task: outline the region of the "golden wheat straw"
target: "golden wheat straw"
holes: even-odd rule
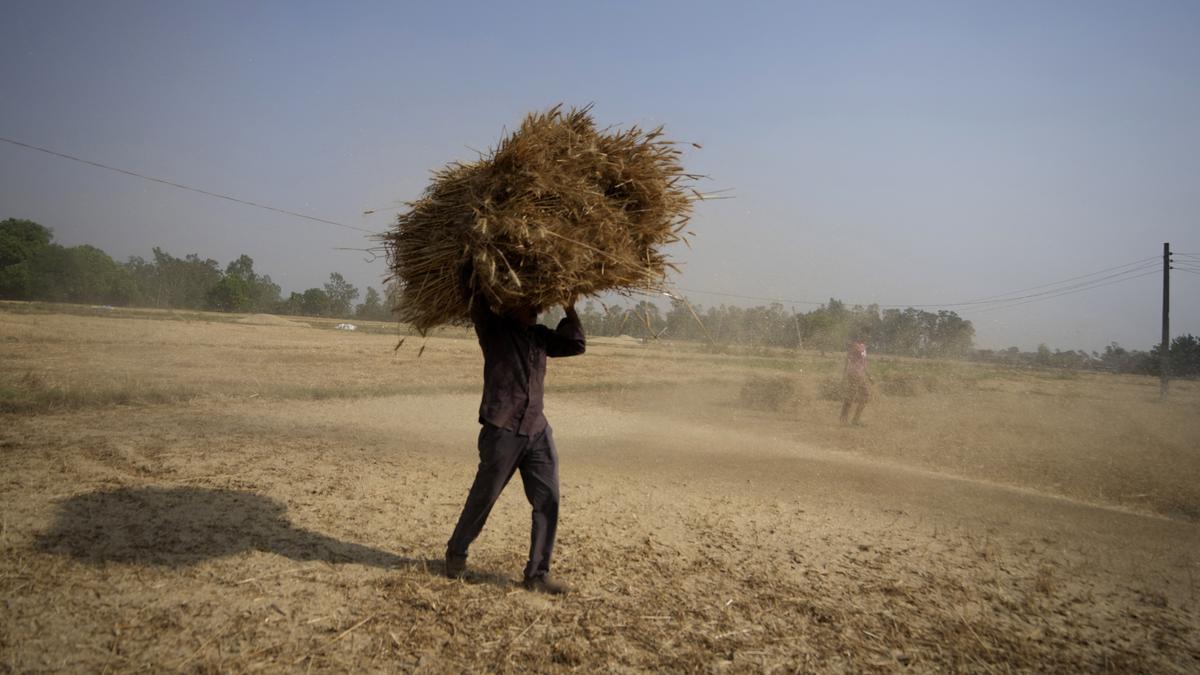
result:
[[[698,193],[686,184],[696,176],[684,173],[676,145],[662,138],[662,129],[597,130],[587,108],[565,111],[558,105],[549,111],[528,115],[519,128],[478,161],[453,163],[435,172],[430,185],[382,238],[392,276],[401,288],[395,311],[398,317],[423,332],[439,325],[467,322],[471,297],[478,297],[500,312],[523,306],[549,307],[580,296],[661,288],[669,270],[677,270],[661,249],[687,238],[686,225]]]

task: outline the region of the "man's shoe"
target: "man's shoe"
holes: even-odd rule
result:
[[[464,554],[458,554],[447,552],[445,559],[445,573],[448,578],[455,579],[461,578],[465,575],[467,556]]]
[[[523,586],[526,590],[553,595],[563,595],[569,593],[571,589],[567,584],[558,581],[546,575],[524,578]]]

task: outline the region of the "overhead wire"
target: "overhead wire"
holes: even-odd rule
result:
[[[1009,294],[1005,296],[994,296],[995,299],[968,302],[949,305],[935,305],[944,307],[953,306],[957,307],[972,305],[990,306],[1004,304],[1011,302],[1047,296],[1053,297],[1063,292],[1078,289],[1085,290],[1098,282],[1114,279],[1121,281],[1121,277],[1136,278],[1135,274],[1141,272],[1155,273],[1162,269],[1156,264],[1144,264],[1140,266],[1112,274],[1064,286],[1057,287],[1036,293],[1018,296],[1013,296]]]
[[[1151,256],[1139,260],[1056,281],[1015,290],[1006,293],[989,296],[975,300],[955,303],[939,303],[900,305],[879,305],[883,307],[952,307],[985,304],[997,303],[1023,299],[1064,289],[1055,289],[1050,287],[1059,286],[1075,281],[1126,268],[1131,268],[1103,278],[1108,278],[1147,268],[1155,265],[1155,261],[1159,256]],[[1050,289],[1041,293],[1037,293],[1026,296],[1016,296],[1016,294],[1043,288]],[[1083,284],[1099,280],[1094,279]]]
[[[1047,300],[1058,297],[1087,291],[1124,282],[1143,277],[1160,274],[1162,270],[1149,270],[1133,276],[1129,276],[1104,282],[1064,291],[1042,297],[1033,298],[1007,304],[999,304],[971,311],[977,314],[1006,309],[1026,304]]]
[[[933,308],[970,307],[1003,305],[1017,301],[1028,300],[1044,296],[1053,296],[1077,289],[1085,290],[1090,284],[1131,275],[1158,267],[1154,261],[1158,256],[1151,256],[1146,258],[1080,275],[970,301],[950,303],[927,303],[893,304],[865,303],[888,309],[907,308]],[[679,290],[706,295],[775,302],[786,304],[822,305],[823,303],[811,300],[800,300],[776,297],[754,296],[679,287]],[[1016,295],[1023,292],[1042,288],[1048,289],[1040,292],[1024,295]],[[1105,276],[1096,277],[1107,272],[1114,272]],[[1075,280],[1079,283],[1069,284]]]
[[[784,304],[797,304],[817,306],[825,304],[821,302],[809,300],[798,300],[774,297],[758,296],[750,296],[723,292],[707,291],[696,289],[691,289],[677,286],[677,290],[696,294],[706,295],[773,302],[778,302]]]
[[[0,137],[0,141],[88,165],[116,172],[149,181],[253,207],[296,217],[307,220],[371,234],[379,234],[376,231],[265,204],[203,189],[113,166],[12,139]]]

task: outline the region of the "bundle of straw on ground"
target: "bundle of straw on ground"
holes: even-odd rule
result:
[[[668,270],[675,268],[661,249],[683,239],[694,193],[680,162],[680,151],[656,129],[598,130],[587,108],[564,111],[559,107],[527,116],[517,131],[505,138],[488,155],[469,163],[454,163],[436,172],[432,183],[382,238],[392,277],[402,287],[394,313],[423,332],[440,325],[467,322],[472,301],[484,301],[497,313],[531,305],[546,308],[583,296],[609,291],[661,290]]]

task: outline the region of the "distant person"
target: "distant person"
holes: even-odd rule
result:
[[[856,335],[848,347],[844,371],[844,398],[840,417],[842,424],[850,424],[856,426],[861,426],[860,417],[870,397],[870,385],[873,381],[867,370],[867,353],[865,336]],[[853,406],[854,414],[851,421],[849,414]]]
[[[532,508],[532,526],[528,561],[522,576],[525,589],[552,594],[564,594],[569,588],[549,575],[558,517],[559,494],[558,456],[550,427],[543,413],[543,387],[547,357],[574,356],[585,352],[585,337],[573,302],[563,306],[565,316],[554,331],[536,322],[540,308],[528,307],[503,315],[492,312],[484,298],[477,296],[472,300],[471,315],[484,358],[484,386],[478,421],[482,426],[478,438],[479,465],[463,510],[446,549],[445,575],[457,579],[465,574],[468,548],[481,532],[493,506],[515,472],[520,472],[525,493]]]

